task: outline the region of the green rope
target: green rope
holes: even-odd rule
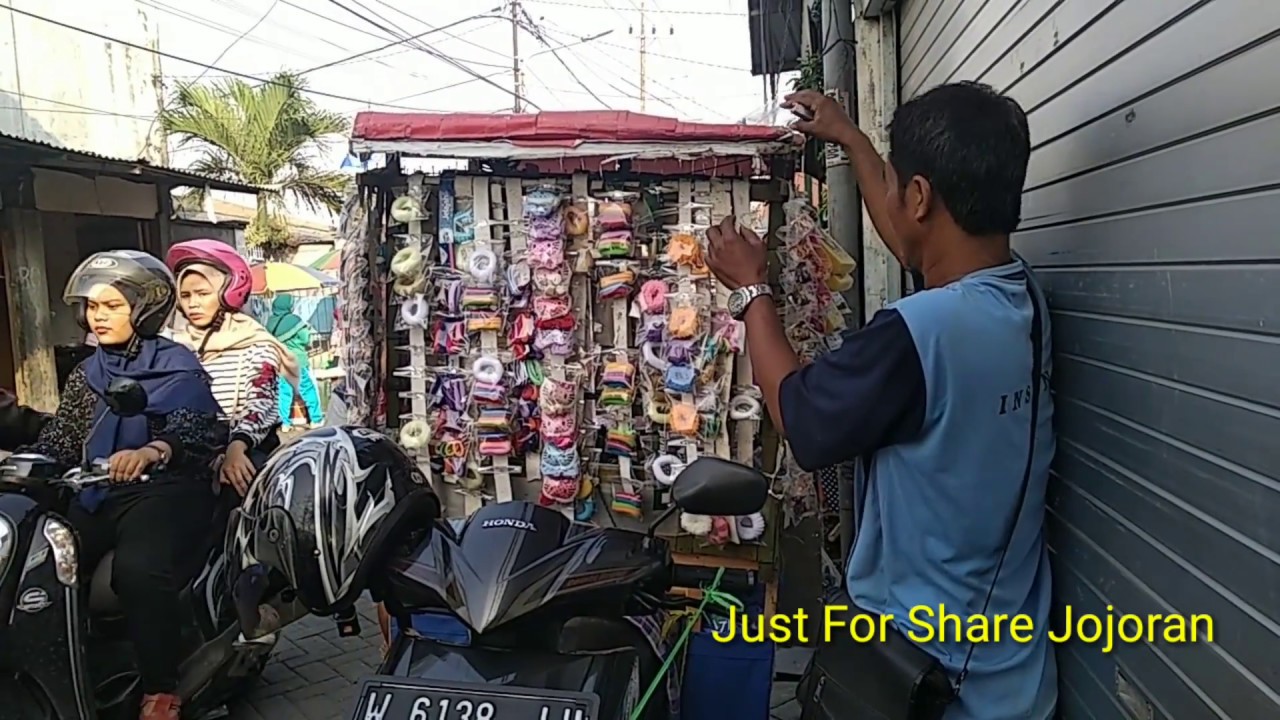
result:
[[[651,698],[665,678],[674,662],[687,642],[698,619],[703,617],[705,608],[711,603],[727,611],[731,608],[742,609],[742,603],[731,595],[717,591],[725,570],[721,567],[708,587],[704,587],[702,600],[690,617],[681,635],[665,659],[663,664],[635,708],[629,716],[629,720],[639,720]]]

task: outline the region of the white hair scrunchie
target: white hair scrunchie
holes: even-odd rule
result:
[[[409,223],[419,218],[419,201],[408,195],[401,195],[394,200],[391,206],[390,213],[393,219],[398,223]]]
[[[407,279],[414,278],[421,273],[424,263],[424,259],[420,249],[413,247],[405,247],[398,251],[393,257],[390,264],[390,271],[398,278],[403,278]]]
[[[740,516],[736,519],[736,523],[738,535],[741,541],[752,541],[758,539],[763,535],[765,527],[765,520],[763,514],[757,512],[746,516]]]
[[[479,248],[471,253],[467,261],[467,269],[469,274],[478,282],[487,284],[492,281],[497,269],[497,258],[493,251],[486,248]]]
[[[503,364],[498,358],[489,355],[485,355],[476,359],[471,367],[472,374],[476,381],[494,384],[500,383],[504,375],[505,370]]]
[[[425,328],[428,318],[430,306],[425,297],[421,295],[416,295],[404,301],[401,305],[401,317],[406,325],[414,327]]]
[[[750,395],[743,393],[732,398],[729,403],[729,419],[736,421],[742,421],[759,420],[761,417],[761,406],[760,402]]]
[[[684,462],[672,454],[664,454],[656,457],[651,463],[651,471],[656,481],[663,486],[671,486],[684,467]]]
[[[399,435],[400,444],[407,450],[414,451],[424,448],[430,440],[431,434],[430,426],[426,421],[419,419],[413,419],[404,424],[401,429]]]
[[[683,530],[695,536],[704,537],[710,534],[713,528],[713,520],[711,516],[686,513],[681,513],[680,520],[680,525]]]

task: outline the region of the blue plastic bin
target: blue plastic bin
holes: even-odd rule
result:
[[[726,644],[716,641],[709,630],[692,633],[689,640],[681,698],[682,720],[717,720],[722,717],[737,720],[769,720],[775,649],[773,642],[748,643],[739,638]]]

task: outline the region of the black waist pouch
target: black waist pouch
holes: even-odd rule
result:
[[[939,662],[887,622],[883,638],[877,633],[870,642],[858,642],[849,631],[850,626],[856,628],[860,637],[881,626],[881,616],[855,606],[843,592],[839,597],[828,599],[828,606],[846,606],[848,610],[830,614],[833,620],[838,618],[844,625],[832,629],[829,641],[820,634],[816,651],[797,688],[797,696],[803,707],[801,720],[939,720],[956,695],[949,677]],[[855,622],[857,615],[868,616]]]

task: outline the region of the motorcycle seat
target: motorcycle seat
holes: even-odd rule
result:
[[[97,617],[110,618],[120,617],[122,613],[120,602],[111,585],[112,568],[115,555],[114,549],[107,552],[94,570],[90,581],[89,590],[88,605],[90,614]],[[191,588],[189,583],[182,592],[182,597],[185,601],[189,599]]]

